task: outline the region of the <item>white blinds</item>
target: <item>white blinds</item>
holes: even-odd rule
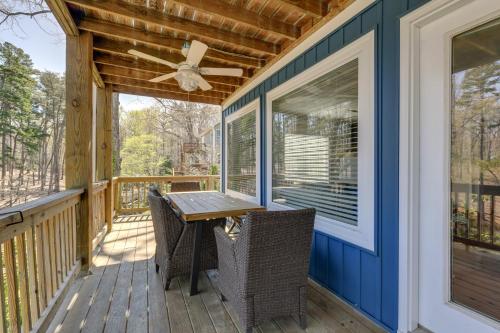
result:
[[[232,121],[227,124],[227,189],[255,197],[256,195],[256,111],[254,110]]]
[[[274,202],[296,208],[315,207],[318,215],[357,226],[358,189],[357,176],[358,129],[358,60],[356,59],[277,99],[272,102],[272,198]]]

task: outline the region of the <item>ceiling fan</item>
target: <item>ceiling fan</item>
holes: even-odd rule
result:
[[[175,78],[181,89],[190,92],[196,90],[198,87],[205,91],[213,88],[201,75],[207,75],[234,76],[238,77],[243,75],[243,70],[239,68],[225,68],[203,67],[198,66],[208,48],[207,45],[194,39],[191,43],[185,42],[181,51],[186,58],[186,60],[178,64],[173,63],[151,55],[132,49],[128,50],[128,53],[143,59],[166,65],[178,71],[164,75],[148,80],[151,82],[160,82],[171,78]]]

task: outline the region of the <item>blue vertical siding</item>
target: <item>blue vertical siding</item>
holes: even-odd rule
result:
[[[375,33],[376,52],[375,57],[375,90],[375,150],[376,154],[375,167],[375,251],[369,251],[322,232],[315,231],[313,239],[310,270],[311,277],[383,327],[392,332],[397,332],[398,302],[398,189],[399,93],[399,17],[427,2],[427,0],[379,0],[321,40],[315,45],[286,65],[223,111],[223,123],[226,116],[236,111],[256,98],[260,98],[261,114],[261,175],[262,203],[266,203],[266,180],[266,151],[269,147],[269,133],[266,133],[266,92],[274,88],[349,44],[373,29]]]

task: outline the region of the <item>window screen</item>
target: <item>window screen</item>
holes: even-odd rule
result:
[[[254,197],[256,196],[256,111],[254,110],[232,121],[227,124],[227,189],[242,193]]]
[[[358,189],[357,176],[358,129],[358,60],[356,59],[277,99],[272,102],[272,201],[295,208],[315,207],[318,215],[357,226]]]

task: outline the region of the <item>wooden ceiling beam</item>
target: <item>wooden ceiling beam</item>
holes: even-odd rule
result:
[[[135,67],[128,62],[124,62],[119,59],[112,59],[112,61],[107,61],[110,59],[107,59],[101,63],[98,62],[97,67],[102,75],[103,74],[131,77],[143,80],[149,80],[155,77],[165,74],[164,72],[141,68],[142,67]],[[213,86],[219,85],[229,87],[234,90],[237,87],[243,83],[242,79],[233,77],[217,76],[205,76],[205,79]]]
[[[242,24],[248,26],[266,31],[279,37],[290,39],[295,39],[299,37],[300,31],[295,26],[276,20],[277,19],[262,16],[255,12],[246,9],[240,6],[232,5],[227,2],[219,0],[172,0],[179,4],[205,13],[211,15],[215,15],[238,24]]]
[[[95,51],[136,59],[140,59],[128,53],[128,49],[133,49],[175,63],[183,62],[186,60],[184,56],[166,51],[153,48],[140,46],[127,43],[122,43],[110,40],[106,40],[101,38],[95,38],[93,47]],[[235,66],[209,60],[203,59],[199,67],[212,67],[231,68]],[[244,78],[252,77],[253,71],[246,68],[242,68]],[[145,59],[140,60],[149,61]],[[156,62],[148,61],[150,62],[154,63]]]
[[[175,32],[181,32],[190,35],[196,36],[205,40],[234,44],[246,50],[252,54],[256,52],[262,55],[276,55],[281,51],[279,46],[256,38],[246,37],[236,33],[192,21],[163,13],[155,9],[151,9],[143,6],[134,5],[124,1],[113,0],[107,1],[81,0],[66,0],[66,2],[85,8],[140,21],[147,24],[151,24]]]
[[[142,88],[156,90],[169,92],[183,94],[187,94],[187,92],[180,89],[176,82],[174,83],[156,83],[129,78],[125,78],[116,76],[103,75],[103,79],[105,83],[115,84],[120,85],[132,87]],[[189,95],[203,97],[207,97],[219,99],[223,99],[229,95],[226,93],[215,91],[214,90],[204,91],[198,89],[189,93]]]
[[[225,102],[232,98],[233,95],[237,94],[242,91],[243,91],[255,81],[259,79],[260,76],[271,70],[274,65],[298,46],[302,43],[314,33],[326,25],[330,21],[356,0],[340,0],[337,2],[337,6],[333,7],[323,18],[303,34],[296,40],[290,43],[283,51],[280,55],[273,58],[251,78],[245,81],[243,85],[237,88],[237,89]]]
[[[319,19],[326,15],[327,11],[327,5],[324,1],[318,0],[276,0],[281,3],[285,6],[293,10],[297,11],[309,16]]]
[[[116,67],[108,65],[98,65],[98,69],[101,75],[108,76],[113,76],[143,81],[148,81],[153,78],[160,75],[136,70],[128,68]],[[213,91],[217,91],[225,93],[230,94],[235,91],[236,87],[231,85],[222,84],[217,82],[211,82],[209,77],[206,77],[207,81],[212,85]],[[161,82],[164,84],[177,85],[176,79],[172,79]]]
[[[70,13],[64,0],[46,0],[47,4],[54,16],[66,35],[71,36],[78,36],[79,32],[77,27]]]
[[[209,97],[202,97],[194,95],[189,94],[184,94],[162,91],[150,89],[125,86],[121,85],[113,85],[113,91],[119,93],[130,94],[134,95],[151,97],[155,98],[159,98],[177,100],[189,102],[211,104],[220,105],[222,100]]]
[[[126,25],[120,25],[88,18],[84,18],[79,23],[79,28],[97,34],[127,40],[133,42],[138,42],[155,47],[165,49],[169,49],[179,54],[185,41],[181,39],[171,38],[164,35],[152,32],[147,32],[143,30],[136,29]],[[215,59],[220,61],[243,65],[259,67],[262,65],[262,60],[255,58],[225,52],[209,48],[205,54],[205,57]]]
[[[103,53],[98,52],[94,52],[94,62],[98,64],[104,64],[122,67],[131,68],[135,68],[146,71],[165,74],[174,72],[176,71],[168,66],[147,61],[138,59],[134,59],[120,56],[111,55]]]
[[[100,65],[100,70],[102,75],[107,76],[112,76],[129,79],[142,81],[147,82],[152,78],[156,76],[144,72],[133,70],[135,69],[129,69],[104,65]],[[230,95],[236,88],[235,86],[231,86],[214,82],[209,82],[213,87],[212,91],[216,91]],[[166,81],[161,82],[161,84],[176,85],[178,88],[179,86],[174,78]]]

